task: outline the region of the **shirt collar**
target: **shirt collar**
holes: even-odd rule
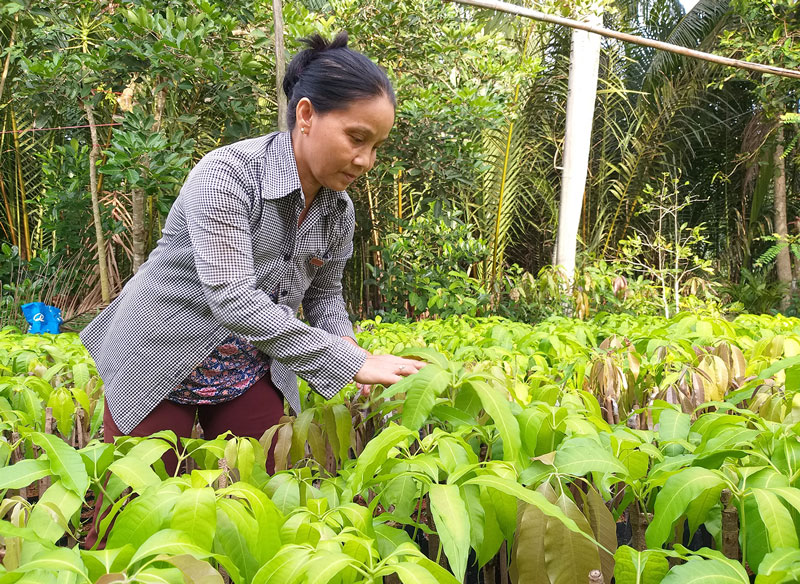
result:
[[[291,135],[287,132],[277,132],[271,146],[268,150],[269,163],[273,165],[276,173],[271,176],[277,176],[277,180],[269,180],[262,189],[262,197],[268,199],[278,199],[296,192],[301,193],[302,189],[293,149]],[[345,207],[348,196],[346,191],[336,191],[323,186],[315,198],[319,200],[324,216],[332,213],[339,202],[345,203],[341,207]]]

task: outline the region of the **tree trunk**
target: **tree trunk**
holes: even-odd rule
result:
[[[92,144],[89,157],[90,184],[93,218],[95,229],[102,299],[105,304],[110,303],[110,288],[106,255],[106,249],[103,232],[97,180],[97,163],[100,153],[100,149],[94,115],[93,106],[90,102],[84,102],[84,106],[89,124]]]
[[[286,119],[287,107],[287,98],[283,90],[283,82],[285,70],[285,54],[284,31],[284,24],[282,10],[282,0],[273,0],[274,37],[276,66],[276,88],[278,111],[278,129],[285,132],[288,128]]]
[[[141,265],[145,262],[149,252],[148,245],[148,225],[146,207],[147,194],[142,187],[132,188],[132,269],[135,274]],[[167,93],[163,80],[159,78],[155,96],[154,123],[152,127],[152,132],[157,133],[161,128]],[[141,164],[145,175],[149,174],[150,160],[149,156],[143,156]]]
[[[774,159],[774,226],[775,232],[780,238],[780,242],[785,243],[788,232],[787,223],[786,180],[786,174],[785,161],[783,157],[784,149],[784,128],[780,125],[777,132]],[[776,262],[778,281],[788,286],[780,304],[780,309],[783,313],[788,309],[791,299],[792,269],[789,247],[784,247],[778,254]]]
[[[572,30],[569,83],[563,164],[562,184],[554,264],[563,266],[570,280],[574,277],[577,236],[586,181],[599,67],[600,39],[598,35],[579,30]],[[584,19],[590,24],[601,25],[601,17],[596,14],[590,14]]]

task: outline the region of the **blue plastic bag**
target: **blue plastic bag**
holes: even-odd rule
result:
[[[60,325],[63,321],[60,309],[56,307],[48,305],[42,302],[34,302],[21,305],[23,314],[30,325],[28,332],[30,334],[36,334],[49,333],[56,334],[60,333]]]

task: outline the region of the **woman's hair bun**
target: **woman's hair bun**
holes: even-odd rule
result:
[[[308,99],[316,112],[320,114],[348,107],[352,102],[384,95],[396,107],[395,94],[386,73],[366,56],[348,47],[348,34],[342,31],[329,41],[317,33],[301,40],[308,47],[297,53],[288,65],[283,83],[283,89],[288,99],[286,116],[288,130],[294,130],[297,106],[301,99]]]
[[[293,89],[303,72],[309,64],[326,51],[342,48],[347,48],[348,40],[348,35],[346,31],[340,31],[333,40],[329,41],[318,33],[313,34],[299,40],[308,47],[296,55],[292,60],[287,68],[283,82],[283,89],[287,99],[291,99]]]

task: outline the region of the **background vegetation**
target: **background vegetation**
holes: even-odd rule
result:
[[[609,307],[610,301],[640,293],[649,311],[668,315],[682,306],[715,301],[736,310],[797,312],[790,295],[800,274],[798,202],[798,85],[794,81],[734,71],[604,39],[590,168],[580,229],[578,287],[564,299],[551,259],[557,214],[570,31],[434,0],[305,0],[284,6],[288,52],[299,49],[296,39],[316,30],[329,35],[346,28],[354,46],[384,65],[400,98],[396,127],[374,170],[351,189],[358,213],[355,253],[346,277],[350,311],[357,317],[417,318],[429,315],[502,313],[527,320],[564,309],[565,301],[578,316]],[[0,6],[0,234],[4,242],[0,263],[5,323],[19,318],[18,304],[40,298],[62,306],[68,319],[102,305],[115,294],[156,243],[165,216],[192,164],[214,147],[274,130],[277,125],[271,5],[250,0],[174,2],[169,0],[104,1],[5,1]],[[792,68],[798,66],[798,14],[793,0],[701,0],[687,15],[677,0],[608,0],[603,4],[607,26],[680,44]],[[554,2],[537,8],[575,15],[581,3]],[[101,289],[101,268],[108,274],[108,290]]]

